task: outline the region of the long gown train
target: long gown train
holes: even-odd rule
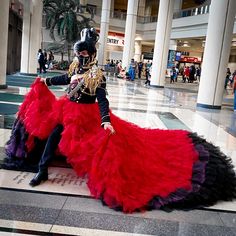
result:
[[[148,209],[156,209],[164,207],[175,208],[189,208],[212,205],[219,200],[233,200],[236,196],[236,179],[231,160],[216,147],[194,133],[182,130],[167,130],[142,128],[136,125],[121,119],[110,112],[112,125],[116,131],[116,135],[111,135],[100,126],[100,117],[98,104],[79,104],[71,101],[65,96],[57,99],[43,83],[36,79],[19,110],[10,139],[6,145],[7,158],[3,167],[10,169],[26,169],[35,167],[32,163],[37,163],[44,146],[45,141],[53,129],[58,124],[62,124],[64,128],[57,152],[64,156],[79,176],[86,176],[88,180],[87,184],[93,197],[101,199],[109,207],[126,212],[141,211]]]

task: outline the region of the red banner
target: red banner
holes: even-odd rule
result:
[[[195,63],[201,63],[201,58],[193,57],[189,57],[181,56],[181,58],[180,62],[184,62]]]

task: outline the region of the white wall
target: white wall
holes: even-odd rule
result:
[[[233,71],[236,70],[236,50],[235,47],[232,51],[231,49],[231,57],[232,55],[235,57],[231,58],[231,60],[228,64],[229,69],[230,67],[231,72],[235,72]]]
[[[236,62],[231,62],[229,63],[228,64],[229,69],[230,68],[232,74],[236,69]]]
[[[109,54],[109,59],[112,59],[116,61],[117,60],[122,60],[123,52],[114,51],[110,51]]]

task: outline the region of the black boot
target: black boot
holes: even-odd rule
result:
[[[30,182],[29,185],[33,187],[38,185],[42,182],[40,181],[44,181],[48,180],[48,172],[46,171],[39,171]]]

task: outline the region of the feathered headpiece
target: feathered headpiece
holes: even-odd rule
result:
[[[98,40],[99,40],[99,36],[95,29],[95,28],[85,28],[81,31],[80,36],[81,34],[81,39],[77,42],[74,45],[74,52],[80,52],[84,50],[87,50],[90,55],[95,54],[96,54],[97,50],[96,51],[96,46],[95,46]]]

